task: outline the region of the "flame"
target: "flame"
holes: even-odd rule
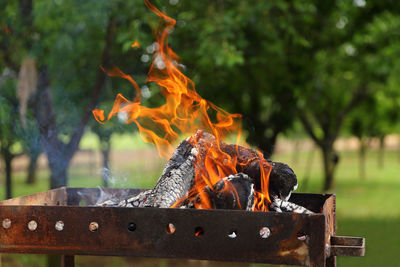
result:
[[[136,39],[135,41],[131,46],[132,48],[139,47],[140,47],[140,45],[138,41]]]
[[[7,24],[3,24],[1,28],[3,28],[0,30],[4,31],[8,36],[11,32],[11,31]]]
[[[158,31],[153,59],[148,75],[147,82],[154,82],[161,88],[161,92],[165,98],[165,103],[158,107],[150,108],[142,105],[141,101],[142,97],[140,88],[130,75],[126,74],[117,67],[107,70],[102,70],[111,77],[120,77],[129,81],[136,90],[136,96],[132,101],[127,99],[120,94],[117,95],[112,109],[106,119],[103,110],[97,109],[93,110],[93,115],[98,122],[103,124],[118,113],[125,113],[127,117],[126,123],[136,123],[143,141],[156,145],[160,156],[168,158],[172,155],[176,143],[181,135],[193,134],[199,129],[212,133],[216,138],[210,142],[201,142],[201,139],[191,138],[189,140],[193,146],[201,148],[204,153],[200,153],[196,160],[195,185],[189,193],[189,198],[200,195],[201,202],[195,204],[196,208],[207,209],[212,208],[203,191],[205,185],[210,188],[223,178],[232,174],[238,173],[237,166],[244,163],[239,163],[237,157],[233,157],[221,150],[220,141],[230,134],[236,134],[238,144],[241,137],[241,114],[231,114],[203,98],[196,92],[194,83],[182,73],[178,64],[178,57],[168,45],[168,37],[176,21],[159,10],[147,0],[145,0],[146,7],[164,21],[162,26]],[[270,203],[268,192],[268,181],[269,173],[272,167],[261,169],[262,185],[261,192],[256,192],[254,210],[263,211],[269,210],[266,204]],[[236,192],[227,180],[225,184],[224,190],[232,190]],[[262,153],[259,153],[259,159],[266,162],[263,158]],[[136,40],[132,47],[139,44]]]

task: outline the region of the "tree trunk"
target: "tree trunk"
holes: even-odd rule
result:
[[[385,136],[379,136],[379,144],[378,161],[378,167],[381,169],[385,168],[384,167],[384,163],[385,147],[385,141],[384,143]]]
[[[323,191],[325,192],[333,188],[334,182],[334,172],[338,161],[338,157],[333,148],[333,145],[327,145],[323,147],[322,148],[323,159],[324,171],[324,184]]]
[[[103,127],[93,127],[92,129],[93,131],[97,136],[99,140],[99,144],[100,150],[102,155],[103,163],[101,174],[101,178],[103,182],[103,187],[108,187],[109,185],[109,175],[110,161],[111,141],[111,137],[113,133],[113,131],[107,128]]]
[[[26,180],[26,184],[34,184],[36,181],[36,174],[37,162],[39,154],[31,154],[29,158],[30,158],[28,169],[27,179]]]
[[[269,159],[272,155],[274,151],[276,140],[279,133],[278,131],[272,130],[271,129],[272,132],[267,136],[264,134],[266,125],[260,124],[255,124],[257,123],[253,124],[254,129],[249,134],[246,141],[251,144],[255,146],[262,151],[263,151],[264,157],[264,158]]]
[[[309,184],[309,182],[313,165],[315,152],[315,148],[311,148],[311,150],[309,151],[305,167],[305,171],[303,176],[301,189],[303,192],[307,192]]]
[[[50,188],[52,189],[61,187],[66,186],[67,186],[67,167],[63,168],[55,169],[50,168],[51,172]]]
[[[292,158],[292,166],[296,166],[298,162],[300,153],[301,149],[300,151],[300,146],[301,144],[300,139],[295,138],[297,139],[294,142],[294,146]]]
[[[47,157],[49,161],[49,166],[51,175],[50,176],[50,188],[52,189],[67,186],[67,172],[69,164],[70,159],[66,159],[66,158],[61,156],[60,153],[56,153],[59,155],[52,155],[52,153],[48,153]]]
[[[96,106],[99,100],[99,96],[106,77],[103,71],[99,70],[93,85],[88,105],[81,117],[80,123],[75,127],[74,132],[70,135],[70,139],[68,143],[64,143],[58,136],[58,128],[56,114],[54,110],[54,104],[51,94],[49,73],[45,65],[43,65],[37,83],[37,91],[32,104],[36,120],[38,124],[42,142],[49,162],[49,167],[51,172],[50,183],[51,188],[55,188],[67,185],[67,170],[71,159],[79,147],[79,143],[84,133],[84,130],[89,120],[92,115],[92,111]],[[101,54],[101,65],[106,66],[110,65],[111,47],[114,40],[116,25],[116,14],[113,13],[109,18],[106,32],[104,48]]]
[[[13,157],[11,154],[12,153],[5,152],[7,153],[3,153],[5,166],[6,178],[6,199],[8,199],[12,198],[12,166],[11,164]]]
[[[365,165],[366,160],[366,156],[367,144],[365,138],[361,137],[360,139],[359,158],[359,170],[360,178],[361,180],[365,180],[366,176],[366,163]]]
[[[110,155],[111,145],[110,139],[108,139],[103,146],[102,144],[101,147],[101,152],[103,157],[103,161],[102,178],[104,188],[109,186],[109,180],[108,175],[109,177],[109,172],[106,170],[109,170]]]

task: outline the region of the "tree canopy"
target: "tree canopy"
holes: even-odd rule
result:
[[[338,159],[332,145],[345,127],[357,135],[380,135],[398,131],[399,77],[400,66],[397,60],[400,50],[398,30],[400,25],[400,4],[394,1],[337,0],[321,1],[228,1],[201,1],[153,1],[153,3],[178,21],[169,40],[171,48],[179,55],[184,73],[193,80],[200,95],[232,113],[242,113],[248,142],[262,149],[268,157],[273,153],[277,136],[291,129],[295,121],[301,121],[305,130],[321,149],[324,156],[326,190],[333,186],[334,169]],[[154,50],[154,35],[161,21],[147,9],[142,1],[59,1],[29,0],[24,1],[4,1],[0,3],[0,72],[4,77],[11,73],[8,85],[0,83],[0,100],[7,90],[14,90],[15,110],[21,108],[16,95],[18,74],[26,57],[34,58],[38,74],[37,88],[28,101],[29,125],[41,136],[40,143],[48,157],[52,175],[52,187],[66,185],[69,162],[79,146],[80,140],[89,121],[92,128],[98,127],[91,116],[93,107],[110,107],[116,93],[121,92],[130,99],[136,94],[125,80],[107,77],[99,67],[115,65],[136,79],[147,97],[143,103],[150,106],[159,105],[163,100],[154,84],[146,82],[146,73],[151,63]],[[117,122],[111,125],[121,131],[134,131],[135,127],[127,127]],[[8,118],[8,105],[2,105],[0,118]],[[2,123],[2,132],[11,131],[15,125]],[[100,135],[108,136],[107,129],[97,130]],[[2,133],[1,144],[6,145],[9,141]],[[131,47],[136,40],[140,45]],[[374,116],[365,116],[366,111]]]

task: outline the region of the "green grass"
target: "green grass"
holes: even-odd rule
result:
[[[361,258],[339,257],[337,266],[400,266],[396,257],[400,250],[400,175],[399,168],[400,160],[398,152],[387,151],[385,155],[385,165],[383,169],[377,167],[378,154],[374,151],[368,153],[367,162],[367,176],[365,180],[359,179],[358,153],[350,151],[342,151],[336,174],[335,187],[332,191],[337,197],[337,207],[338,235],[345,235],[366,237],[366,256]],[[147,145],[140,144],[138,139],[124,146],[127,137],[113,139],[117,151],[112,163],[112,170],[118,170],[111,174],[115,179],[114,187],[124,187],[149,188],[153,186],[161,171],[165,161],[160,159],[152,154],[146,154],[149,149]],[[323,175],[319,151],[314,154],[314,159],[311,165],[307,164],[310,152],[306,151],[299,151],[296,157],[293,153],[283,153],[274,155],[274,160],[288,163],[298,175],[300,192],[321,192]],[[101,186],[99,158],[94,165],[90,158],[74,163],[69,172],[69,185],[79,187],[94,187]],[[15,196],[24,195],[47,190],[49,173],[45,169],[38,172],[38,180],[36,184],[28,186],[24,183],[25,173],[15,171],[13,179]],[[85,257],[77,257],[78,266],[93,266],[93,262],[99,266],[130,266],[136,262],[131,259],[108,257]],[[42,256],[28,255],[3,255],[3,266],[43,266],[46,258]],[[176,262],[169,260],[156,261],[139,259],[139,266],[175,266]],[[85,138],[84,147],[89,148],[95,148],[96,141],[93,135]],[[137,151],[136,156],[126,152],[123,148]],[[0,198],[4,198],[4,192],[0,192]],[[207,266],[225,266],[215,264]]]

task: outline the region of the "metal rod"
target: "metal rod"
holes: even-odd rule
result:
[[[61,255],[61,267],[73,267],[75,266],[74,255]]]

